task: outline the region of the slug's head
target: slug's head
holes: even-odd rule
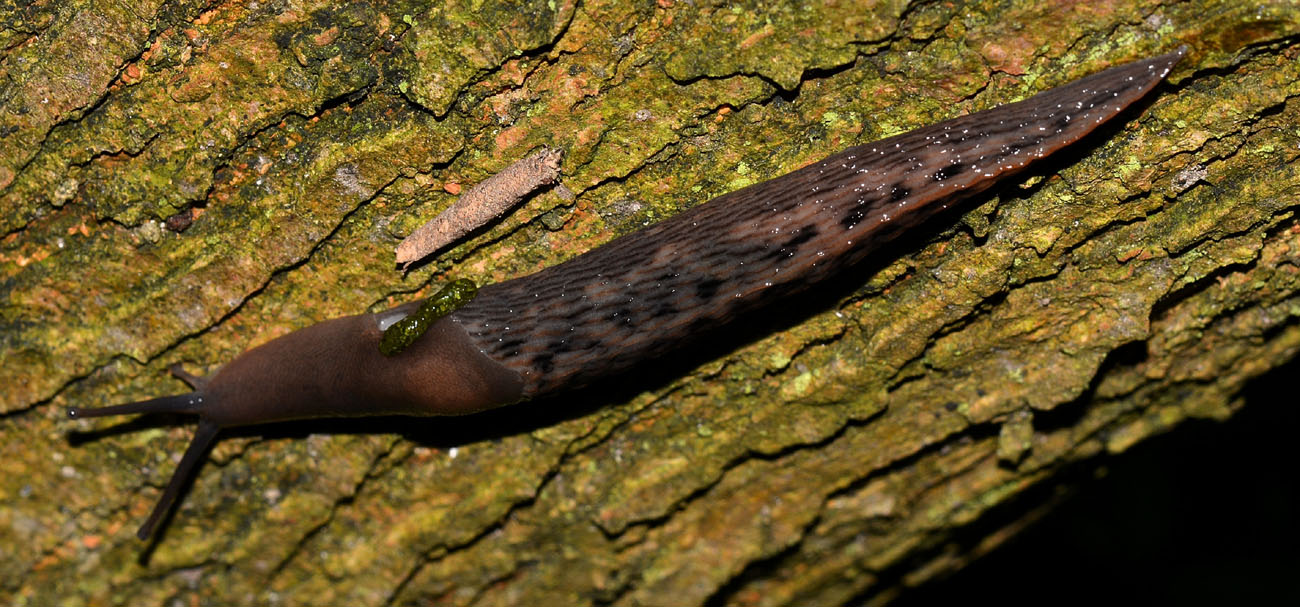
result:
[[[136,535],[147,539],[174,502],[221,429],[305,419],[383,415],[461,415],[518,401],[523,395],[520,374],[488,358],[471,341],[463,329],[446,318],[425,321],[418,338],[391,355],[381,352],[381,334],[386,326],[412,313],[420,304],[407,304],[386,312],[331,319],[291,332],[244,352],[221,367],[210,379],[198,378],[173,366],[172,372],[194,388],[193,392],[97,409],[70,408],[67,413],[74,419],[147,413],[179,413],[197,415],[200,421],[194,437],[151,515]]]
[[[75,419],[147,413],[185,413],[198,415],[200,420],[193,439],[159,500],[147,520],[137,531],[137,538],[147,539],[153,532],[159,522],[175,501],[185,483],[189,479],[216,437],[221,426],[204,415],[206,411],[211,411],[211,404],[205,392],[206,381],[202,378],[187,373],[174,365],[171,370],[173,374],[190,384],[195,390],[189,393],[162,397],[131,403],[107,407],[91,409],[72,407],[67,410],[69,417]]]

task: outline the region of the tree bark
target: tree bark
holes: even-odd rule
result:
[[[1300,9],[1292,1],[864,3],[716,6],[701,2],[361,3],[145,3],[35,3],[0,14],[0,199],[0,290],[0,547],[0,592],[16,604],[823,605],[878,603],[988,551],[1053,503],[1043,498],[1069,475],[1193,418],[1228,418],[1251,380],[1292,360],[1300,344],[1300,170]],[[1103,133],[883,254],[878,263],[667,365],[574,395],[464,418],[321,421],[227,433],[155,542],[132,537],[189,440],[186,419],[72,424],[64,407],[105,405],[184,391],[167,366],[208,373],[246,348],[326,318],[382,308],[427,294],[450,277],[490,283],[536,271],[725,192],[784,173],[846,147],[1012,100],[1182,44],[1191,52],[1149,102]],[[408,275],[393,266],[396,243],[470,186],[545,144],[565,150],[561,182],[576,198],[549,190]]]

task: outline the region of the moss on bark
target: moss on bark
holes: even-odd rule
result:
[[[876,599],[961,564],[1004,536],[955,553],[944,546],[956,533],[1077,463],[1123,450],[1188,418],[1230,416],[1249,380],[1292,359],[1300,344],[1300,227],[1293,217],[1300,200],[1300,12],[1292,2],[846,2],[830,7],[549,1],[510,11],[489,3],[136,3],[120,12],[97,3],[36,4],[4,16],[0,131],[0,545],[25,547],[0,563],[0,591],[15,604],[595,604],[827,604]],[[720,194],[791,170],[844,147],[1011,100],[1183,43],[1193,50],[1151,102],[1124,122],[974,205],[948,225],[895,246],[871,273],[857,274],[674,366],[544,407],[527,404],[465,419],[315,422],[228,435],[155,545],[133,537],[190,432],[168,420],[147,420],[83,437],[61,412],[66,405],[97,406],[183,390],[164,370],[173,363],[209,371],[248,347],[322,319],[425,296],[446,273],[484,284],[530,273]],[[391,263],[397,242],[468,186],[544,144],[566,149],[563,181],[576,200],[549,191],[424,267],[404,276]]]

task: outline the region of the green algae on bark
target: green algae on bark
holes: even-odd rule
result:
[[[420,13],[403,15],[403,21],[408,27],[399,68],[406,76],[399,85],[402,93],[437,116],[445,115],[453,103],[462,98],[465,87],[479,80],[511,58],[535,51],[554,42],[573,15],[575,1],[531,0],[525,2],[479,1],[470,2],[437,2]]]
[[[338,7],[323,3],[301,7],[304,13],[278,13],[263,5],[256,8],[224,7],[199,16],[194,23],[164,29],[150,42],[141,38],[130,52],[141,57],[129,68],[135,79],[94,89],[95,97],[103,97],[91,114],[52,125],[12,183],[0,193],[0,200],[29,212],[3,218],[21,223],[0,225],[6,231],[20,226],[46,204],[63,205],[67,200],[51,200],[51,183],[63,184],[102,218],[134,226],[149,218],[163,219],[183,208],[203,201],[213,188],[215,176],[249,138],[293,115],[312,116],[338,100],[363,93],[380,76],[374,64],[361,58],[372,55],[382,43],[388,20],[356,3]],[[290,32],[297,28],[309,28],[323,19],[334,20],[339,33],[308,38],[317,55],[306,55]]]
[[[136,83],[97,91],[104,113],[123,117],[82,138],[94,118],[66,120],[13,184],[36,210],[0,243],[4,415],[0,445],[0,544],[32,546],[0,564],[2,591],[30,604],[201,602],[303,604],[836,604],[880,598],[903,574],[920,581],[954,565],[952,531],[1004,504],[1024,488],[1104,452],[1124,450],[1193,416],[1221,418],[1237,407],[1240,386],[1300,350],[1296,154],[1300,151],[1294,2],[913,3],[873,25],[884,37],[816,35],[828,48],[810,57],[796,24],[834,23],[839,4],[765,19],[758,3],[727,21],[707,2],[582,3],[553,41],[465,77],[437,120],[402,93],[409,29],[429,23],[416,3],[357,2],[369,25],[324,7],[258,3],[276,19],[233,3],[159,27]],[[394,217],[448,183],[468,183],[538,144],[569,144],[577,201],[544,196],[453,252],[455,275],[495,282],[541,269],[740,185],[778,175],[842,147],[1002,102],[1159,49],[1174,39],[1197,42],[1195,61],[1128,122],[1020,187],[1010,186],[951,225],[919,237],[878,268],[844,277],[845,298],[755,330],[755,339],[676,373],[548,408],[516,407],[470,419],[322,422],[229,439],[217,448],[161,544],[144,551],[129,536],[186,433],[184,427],[108,432],[69,446],[59,408],[146,396],[179,388],[163,372],[174,361],[216,366],[250,345],[324,318],[389,307],[453,268],[442,260],[401,279],[391,275]],[[151,77],[199,84],[237,36],[277,41],[266,70],[317,70],[335,97],[260,114],[257,95],[188,86],[179,97],[131,94],[164,88]],[[158,144],[210,164],[210,188],[155,204],[143,199],[204,173],[145,166]],[[149,132],[149,121],[203,129],[183,117],[192,103],[209,109],[229,151],[204,154],[205,137]],[[181,235],[116,223],[110,217],[162,218],[178,202],[203,212]],[[331,88],[330,79],[368,73],[359,61],[377,69],[360,89]],[[566,210],[562,230],[545,230],[533,220],[560,205]],[[369,54],[347,51],[351,34],[379,33]],[[717,40],[751,44],[711,64]],[[1205,177],[1180,190],[1174,178],[1197,165]],[[474,40],[531,39],[530,35],[473,31]],[[71,184],[83,174],[131,187]],[[685,68],[727,64],[714,76]],[[689,33],[717,27],[703,43]]]
[[[119,76],[119,71],[129,58],[137,54],[150,33],[149,23],[164,3],[148,0],[136,3],[101,6],[86,2],[36,3],[25,8],[26,15],[8,14],[23,24],[4,18],[4,32],[18,38],[22,29],[29,28],[27,40],[13,39],[0,47],[6,49],[3,69],[5,84],[0,89],[0,193],[10,187],[58,124],[81,117]],[[0,233],[7,233],[24,223],[47,199],[43,197],[30,201],[5,196],[12,205],[0,218]]]
[[[676,19],[665,44],[668,49],[678,48],[665,63],[665,70],[675,80],[685,82],[705,77],[718,78],[741,74],[759,75],[787,91],[796,89],[808,71],[832,69],[854,61],[860,49],[882,42],[891,34],[909,3],[904,0],[891,0],[866,4],[856,3],[830,4],[813,11],[801,4],[770,3],[760,0],[703,7],[699,10]]]
[[[27,233],[43,235],[49,258],[20,267],[9,266],[10,305],[40,311],[25,318],[0,316],[7,340],[16,355],[46,360],[52,372],[28,378],[20,367],[0,366],[0,380],[13,387],[0,393],[0,410],[10,410],[125,353],[141,362],[224,316],[267,282],[276,271],[301,261],[346,218],[400,174],[447,160],[459,140],[446,123],[439,124],[391,97],[375,94],[354,108],[339,108],[313,120],[289,118],[280,129],[251,141],[249,150],[233,159],[236,165],[215,175],[209,203],[198,222],[181,236],[170,234],[152,244],[127,228],[97,222],[77,206],[39,221]],[[75,284],[84,297],[75,303],[67,296],[67,284]]]

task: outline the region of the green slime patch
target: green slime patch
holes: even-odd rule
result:
[[[393,356],[403,351],[422,335],[434,322],[471,301],[477,293],[477,286],[470,279],[458,279],[448,284],[427,300],[413,313],[398,321],[385,330],[379,345],[380,352],[387,356]]]

